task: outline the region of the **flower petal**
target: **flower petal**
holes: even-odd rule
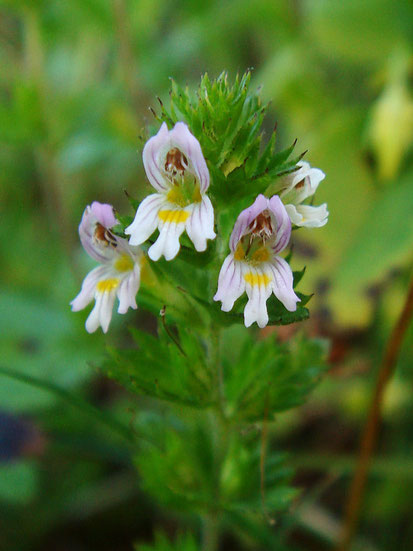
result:
[[[287,262],[282,257],[276,257],[270,265],[273,276],[272,288],[275,295],[285,307],[288,311],[295,311],[297,308],[296,303],[300,301],[293,289],[293,276],[291,268]]]
[[[254,221],[256,217],[268,207],[268,199],[261,194],[259,194],[253,204],[249,207],[241,212],[238,217],[231,234],[230,241],[230,246],[232,253],[236,250],[238,243],[247,230],[249,225]]]
[[[200,184],[201,193],[203,193],[209,188],[209,173],[201,148],[199,141],[195,138],[189,130],[187,125],[182,122],[177,122],[169,134],[171,145],[171,147],[176,147],[185,155],[193,169]]]
[[[292,204],[287,204],[289,205],[285,205],[286,210],[291,221],[293,225],[299,226],[302,220],[302,217],[297,210],[297,206],[296,206]]]
[[[167,192],[171,185],[163,173],[161,169],[159,157],[162,150],[166,147],[168,151],[170,142],[169,133],[166,123],[163,123],[160,128],[157,134],[149,139],[146,143],[143,150],[143,162],[146,174],[152,186],[159,192]]]
[[[285,190],[281,193],[284,203],[292,203],[296,205],[300,203],[315,193],[320,182],[325,178],[325,174],[318,168],[312,168],[308,162],[302,160],[297,163],[298,168],[300,169],[292,173],[289,177],[289,184]]]
[[[90,209],[92,214],[93,214],[98,222],[106,228],[111,228],[117,224],[118,222],[115,217],[114,212],[113,206],[108,204],[102,204],[96,201],[94,201],[91,205]]]
[[[242,262],[235,261],[233,253],[227,256],[221,268],[219,276],[217,293],[213,297],[215,301],[221,301],[222,303],[221,309],[226,312],[230,311],[232,309],[235,302],[245,291],[245,282],[242,271]]]
[[[131,225],[125,229],[125,234],[130,235],[129,245],[138,245],[146,241],[159,225],[158,212],[167,202],[166,195],[157,193],[158,194],[152,194],[145,198],[140,204],[136,213],[135,218]]]
[[[274,254],[276,254],[283,250],[288,244],[291,234],[291,222],[285,207],[278,195],[274,195],[268,202],[269,210],[274,216],[276,227],[276,235],[274,243],[271,244]]]
[[[203,193],[209,188],[209,173],[201,148],[199,141],[191,134],[186,124],[182,122],[178,122],[170,132],[164,122],[157,134],[148,140],[143,151],[143,162],[148,179],[154,188],[161,192],[166,192],[171,186],[171,182],[164,171],[166,156],[171,149],[176,148],[180,150],[185,156],[188,162],[188,170],[194,174],[199,182],[201,193]]]
[[[214,231],[214,212],[212,204],[209,198],[205,195],[204,195],[201,202],[194,205],[192,213],[186,224],[186,232],[193,243],[197,251],[201,252],[206,250],[207,246],[207,239],[215,239],[216,235]]]
[[[136,295],[138,291],[140,283],[140,265],[137,263],[134,268],[134,270],[125,277],[121,282],[117,290],[117,294],[119,301],[118,313],[125,314],[129,308],[137,309],[136,299]]]
[[[98,281],[106,277],[108,270],[108,266],[98,266],[91,271],[85,278],[82,284],[81,290],[77,296],[71,301],[72,311],[79,311],[83,309],[93,300],[95,293],[96,285]]]
[[[244,320],[246,328],[251,326],[253,322],[257,322],[258,326],[262,328],[266,326],[268,322],[268,315],[266,303],[273,290],[272,282],[273,278],[272,271],[267,263],[266,267],[255,267],[249,266],[245,268],[243,276],[246,282],[246,291],[249,300],[244,309]]]
[[[311,228],[324,226],[328,221],[329,212],[328,212],[326,203],[319,206],[301,205],[286,205],[286,209],[293,224],[297,226],[307,227]]]
[[[94,307],[86,321],[86,330],[90,333],[95,332],[100,325],[105,334],[108,330],[112,315],[113,306],[116,295],[116,289],[111,289],[113,290],[101,292],[97,291],[95,296],[96,302]]]
[[[106,231],[118,223],[113,213],[113,206],[106,204],[102,204],[95,201],[91,206],[87,206],[83,214],[81,222],[79,226],[79,234],[82,245],[88,254],[94,259],[101,263],[104,263],[111,260],[115,253],[114,247],[104,241],[100,242],[94,237],[98,222]]]
[[[165,210],[161,210],[158,214],[158,226],[160,234],[155,243],[149,248],[148,253],[149,257],[154,261],[157,261],[163,255],[167,261],[171,260],[178,254],[180,247],[179,239],[185,228],[186,221],[191,214],[190,208],[181,209],[173,207]]]

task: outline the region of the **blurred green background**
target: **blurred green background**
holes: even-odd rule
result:
[[[304,291],[317,292],[311,304],[312,318],[303,325],[307,333],[327,336],[332,340],[330,375],[304,409],[280,417],[276,427],[280,446],[290,451],[303,497],[292,514],[291,539],[303,549],[329,549],[337,536],[337,527],[362,424],[384,343],[403,303],[412,261],[413,225],[413,4],[408,0],[265,0],[249,1],[100,0],[2,0],[0,14],[0,370],[0,425],[14,436],[0,440],[0,549],[69,551],[130,549],[133,541],[150,541],[155,525],[171,533],[185,520],[167,514],[141,493],[126,442],[112,418],[132,425],[140,404],[100,375],[98,368],[107,343],[119,343],[128,321],[151,327],[155,321],[141,311],[114,319],[110,336],[87,335],[83,327],[87,312],[72,315],[69,305],[91,263],[78,244],[77,227],[85,205],[95,200],[112,203],[121,211],[131,214],[123,189],[140,198],[148,191],[140,155],[144,128],[155,121],[148,107],[157,105],[156,95],[168,102],[169,77],[195,87],[204,71],[214,78],[226,69],[231,77],[253,67],[253,87],[262,86],[263,100],[272,102],[268,134],[277,120],[280,149],[298,138],[297,152],[309,149],[305,159],[327,173],[317,195],[317,203],[328,201],[331,221],[323,229],[301,230],[295,240],[295,264],[308,266]],[[406,550],[413,548],[413,458],[412,332],[410,328],[386,401],[379,453],[373,465],[362,519],[363,549]],[[3,372],[12,369],[48,383],[50,387],[10,378]],[[281,339],[296,328],[278,330]]]

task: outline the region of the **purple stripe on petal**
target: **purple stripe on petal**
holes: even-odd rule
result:
[[[113,214],[113,207],[110,205],[105,205],[95,202],[91,206],[87,206],[83,214],[81,222],[78,229],[81,242],[86,252],[94,259],[101,263],[109,262],[114,257],[114,249],[111,247],[103,248],[98,246],[95,240],[94,236],[96,225],[98,222],[108,229],[114,225],[113,222],[117,223],[117,222]],[[111,225],[107,226],[101,222],[111,223]],[[95,212],[99,216],[99,220],[96,216]]]
[[[194,169],[196,176],[200,183],[200,188],[202,194],[209,188],[209,173],[201,148],[199,141],[192,134],[189,130],[187,125],[182,122],[177,122],[169,134],[172,147],[177,147],[187,158],[192,165]]]
[[[288,263],[283,259],[277,256],[271,265],[271,267],[274,277],[273,291],[275,295],[289,311],[295,311],[297,307],[296,303],[300,301],[293,289],[293,276],[292,271]]]
[[[241,238],[242,238],[248,227],[258,215],[265,210],[268,206],[268,199],[261,194],[259,194],[251,206],[241,212],[238,217],[233,229],[230,239],[230,247],[233,253],[235,251],[237,246]]]
[[[272,245],[272,247],[274,254],[278,253],[286,247],[289,241],[291,234],[291,222],[287,212],[279,196],[275,195],[268,201],[270,211],[274,216],[276,223],[276,237],[275,241]]]
[[[234,260],[233,255],[229,254],[225,260],[221,268],[218,284],[218,290],[214,297],[214,301],[221,301],[222,303],[221,309],[224,311],[229,311],[233,308],[234,302],[245,292],[245,282],[243,279],[242,267],[240,262]]]
[[[167,191],[171,185],[163,174],[161,165],[159,166],[159,152],[166,147],[168,149],[168,145],[170,142],[168,128],[164,122],[157,134],[149,139],[144,148],[142,155],[145,171],[152,186],[158,191]]]

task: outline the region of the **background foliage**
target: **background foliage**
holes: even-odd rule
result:
[[[330,376],[302,409],[278,415],[270,430],[275,449],[288,449],[290,458],[279,460],[299,469],[293,483],[302,496],[288,516],[277,519],[290,533],[290,548],[328,549],[335,539],[346,485],[350,474],[359,431],[383,345],[402,302],[412,258],[413,157],[412,32],[413,9],[409,0],[344,0],[190,2],[95,0],[64,2],[11,0],[2,2],[0,17],[0,203],[1,207],[0,272],[0,368],[3,374],[15,370],[32,379],[1,378],[0,391],[0,460],[0,545],[11,551],[31,549],[131,549],[131,541],[150,542],[155,529],[169,536],[158,535],[156,549],[196,549],[196,543],[189,534],[170,544],[177,529],[196,530],[192,515],[158,507],[148,495],[157,493],[166,468],[153,460],[153,443],[166,440],[168,464],[182,445],[204,441],[207,428],[201,422],[196,439],[181,432],[178,415],[176,433],[162,435],[164,409],[151,413],[151,398],[133,399],[99,373],[106,346],[101,334],[86,335],[83,326],[86,314],[70,314],[68,305],[90,263],[79,247],[76,230],[84,205],[95,199],[115,204],[121,212],[130,212],[123,188],[140,200],[149,189],[137,149],[159,125],[147,106],[163,117],[156,95],[169,107],[170,77],[194,90],[205,70],[213,78],[228,69],[231,78],[252,66],[252,89],[262,85],[262,100],[271,102],[264,124],[269,138],[277,120],[278,151],[299,139],[295,151],[328,174],[317,199],[329,202],[330,222],[318,231],[301,230],[295,241],[294,261],[297,270],[308,264],[303,291],[316,293],[310,304],[312,317],[300,327],[308,334],[328,336],[332,341]],[[405,345],[385,406],[385,421],[378,458],[374,464],[363,519],[361,549],[410,549],[413,539],[410,516],[413,476],[411,432],[413,405],[411,390],[411,350]],[[283,365],[266,366],[259,342],[253,349],[230,327],[223,337],[237,341],[239,370],[232,372],[228,398],[252,426],[264,411],[252,411],[242,397],[242,362],[251,359],[274,380],[269,395],[284,410],[297,404],[288,401],[288,389],[298,384],[294,377],[283,379]],[[157,320],[140,311],[114,320],[108,343],[114,348],[131,348],[133,339],[154,331]],[[240,472],[231,472],[231,456],[243,458],[241,441],[229,453],[227,491],[232,500],[259,499],[256,465],[239,463]],[[244,537],[238,509],[228,511],[227,548],[252,547],[253,517]],[[181,380],[162,380],[153,393],[174,392],[173,385],[200,384],[182,360]],[[143,446],[137,461],[143,484],[136,480],[131,448]],[[287,327],[268,337],[283,341],[297,330]],[[318,368],[316,364],[300,382],[311,387]],[[280,545],[266,540],[268,531],[255,535],[264,547]],[[287,469],[278,487],[281,494],[291,474]],[[124,330],[132,323],[142,331],[131,336]],[[222,163],[238,163],[223,153]],[[162,500],[170,507],[169,495],[162,492]],[[190,354],[199,354],[192,340]],[[199,492],[208,499],[208,487]]]

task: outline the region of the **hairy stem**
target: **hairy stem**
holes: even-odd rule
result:
[[[410,283],[404,307],[387,343],[384,356],[379,371],[365,426],[362,435],[358,460],[345,507],[345,519],[337,551],[348,551],[351,547],[358,523],[360,511],[373,452],[376,444],[381,415],[381,408],[384,394],[388,384],[395,370],[403,338],[409,326],[413,313],[413,276]]]

